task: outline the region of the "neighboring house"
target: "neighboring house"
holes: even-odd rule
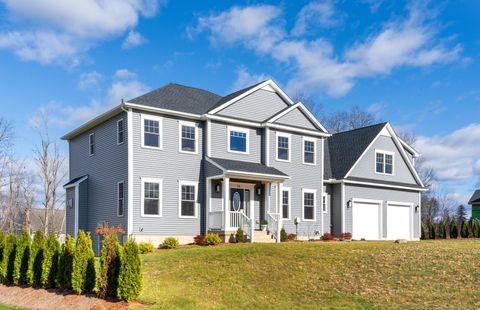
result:
[[[468,203],[472,206],[472,219],[480,219],[480,189],[476,190],[470,199]]]
[[[268,80],[223,97],[204,90],[175,84],[170,84],[124,103],[88,122],[62,138],[69,141],[71,181],[65,185],[67,198],[67,233],[74,235],[81,229],[93,232],[99,224],[121,225],[138,240],[150,240],[158,245],[165,237],[174,236],[182,243],[193,242],[194,236],[213,231],[229,240],[238,228],[243,228],[251,241],[266,240],[259,230],[262,220],[268,221],[268,230],[278,239],[280,227],[284,227],[287,233],[297,233],[302,240],[328,233],[352,232],[357,239],[419,238],[420,194],[424,189],[413,167],[413,162],[418,153],[398,138],[388,123],[331,136],[302,103],[294,103],[273,81]],[[372,222],[378,227],[377,234],[372,233]]]
[[[64,240],[66,230],[65,219],[66,214],[65,210],[61,209],[57,209],[53,211],[53,216],[50,217],[51,221],[48,226],[50,226],[49,231],[53,232],[58,235],[60,241]],[[32,235],[37,231],[44,231],[45,225],[45,208],[33,208],[29,210],[28,217],[30,233]]]

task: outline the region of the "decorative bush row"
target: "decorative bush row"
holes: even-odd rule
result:
[[[71,236],[67,235],[65,242],[62,246],[54,234],[49,235],[47,239],[43,232],[36,232],[31,242],[27,231],[23,230],[19,238],[13,234],[5,235],[0,230],[0,284],[30,285],[34,287],[57,288],[64,290],[73,290],[76,294],[89,293],[95,293],[102,298],[110,297],[129,301],[138,297],[141,292],[143,284],[142,266],[139,245],[133,240],[128,240],[123,247],[119,244],[116,233],[111,231],[105,236],[102,245],[98,278],[96,274],[94,254],[90,234],[83,231],[79,231],[76,242]]]
[[[436,225],[433,223],[428,223],[427,228],[422,222],[420,230],[421,238],[419,239],[425,240],[427,236],[426,233],[428,233],[428,239],[445,239],[449,238],[452,239],[456,239],[460,236],[462,238],[480,238],[480,222],[478,219],[474,219],[470,225],[465,219],[460,224],[460,230],[456,220],[451,220],[448,224],[448,228],[446,223],[442,220]]]

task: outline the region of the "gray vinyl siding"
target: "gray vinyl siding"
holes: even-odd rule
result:
[[[288,105],[280,96],[273,92],[264,90],[258,90],[253,93],[243,98],[218,112],[217,114],[220,115],[260,122],[264,121],[286,108]]]
[[[71,140],[69,145],[70,151],[70,179],[86,175],[88,175],[87,189],[87,193],[82,196],[87,196],[87,201],[84,205],[80,205],[81,209],[87,209],[86,219],[80,216],[79,222],[80,226],[84,227],[94,236],[96,227],[98,223],[106,222],[110,225],[121,225],[127,230],[127,217],[117,217],[117,182],[123,181],[125,185],[125,189],[128,188],[128,156],[127,141],[129,134],[127,131],[127,114],[123,112],[101,124],[87,131]],[[124,118],[125,134],[125,141],[122,145],[117,145],[117,120]],[[95,133],[95,154],[89,157],[89,140],[88,138],[91,133]],[[125,191],[125,214],[127,214],[128,191]],[[97,249],[97,238],[92,238],[94,245],[94,249]],[[70,231],[69,226],[66,230]],[[86,225],[83,224],[85,219]]]
[[[75,215],[75,188],[73,187],[71,188],[66,189],[66,199],[67,203],[71,198],[72,203],[71,207],[66,206],[66,233],[72,236],[74,235]]]
[[[303,136],[292,132],[290,144],[291,150],[291,162],[281,162],[276,160],[276,131],[271,129],[269,143],[270,165],[289,175],[290,179],[285,180],[284,187],[291,187],[290,216],[290,220],[283,220],[284,227],[287,233],[295,233],[295,229],[294,220],[296,216],[302,219],[302,189],[312,189],[316,190],[316,221],[301,221],[298,227],[298,231],[299,237],[313,237],[316,231],[321,232],[321,202],[322,190],[321,186],[323,171],[323,164],[321,160],[322,145],[321,139],[317,139],[316,146],[316,166],[303,164]],[[277,200],[273,196],[272,203]]]
[[[326,186],[324,186],[323,193],[326,194],[327,212],[323,214],[322,213],[323,218],[324,232],[328,232],[331,233],[331,225],[332,223],[331,218],[332,204],[331,200],[332,200],[332,192],[330,187]]]
[[[342,200],[341,193],[341,184],[330,184],[326,186],[328,192],[331,192],[331,208],[330,206],[331,213],[332,233],[333,235],[338,236],[341,232],[342,213],[341,200]]]
[[[350,176],[372,179],[405,183],[412,184],[417,184],[413,176],[399,150],[394,143],[391,137],[379,136],[375,142],[370,147],[351,172]],[[375,149],[386,151],[394,152],[394,175],[384,175],[375,173]]]
[[[275,122],[279,124],[292,126],[306,128],[306,129],[317,130],[317,129],[298,108],[296,108],[280,118]]]
[[[216,192],[215,189],[217,182],[221,182],[219,180],[217,181],[211,181],[211,204],[210,209],[211,207],[211,212],[222,211],[223,209],[223,194],[221,189],[220,192]]]
[[[133,234],[141,235],[186,236],[201,234],[201,230],[205,222],[204,195],[205,191],[204,184],[204,175],[202,167],[202,156],[203,142],[201,138],[203,134],[203,123],[198,123],[198,154],[187,154],[179,152],[179,123],[182,119],[164,115],[156,115],[162,117],[162,129],[163,149],[150,149],[141,147],[141,112],[133,111],[133,160],[134,164],[133,173]],[[142,178],[155,178],[163,180],[162,217],[141,217],[141,208]],[[179,180],[184,181],[198,182],[197,194],[197,218],[179,218]]]
[[[345,204],[350,200],[355,199],[363,199],[382,200],[383,216],[383,238],[386,238],[387,234],[386,216],[387,212],[387,201],[411,203],[415,206],[419,205],[419,193],[414,191],[401,190],[374,188],[365,186],[353,185],[345,185]],[[352,208],[345,208],[345,232],[352,232]],[[414,238],[419,238],[420,212],[414,214],[413,228]]]
[[[79,225],[78,229],[81,230],[87,230],[89,229],[88,222],[88,179],[79,184],[79,221],[78,225]]]
[[[214,157],[243,161],[260,163],[262,159],[262,129],[258,128],[251,128],[233,125],[231,126],[250,130],[249,131],[249,154],[243,154],[228,152],[228,129],[229,125],[223,123],[213,122],[211,124],[211,156]]]

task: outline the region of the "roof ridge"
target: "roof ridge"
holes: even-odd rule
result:
[[[181,84],[172,82],[169,83],[163,86],[164,87],[169,85],[173,85],[182,87],[191,89],[198,90],[210,93],[220,97],[222,97],[222,96],[217,94],[213,92],[212,91],[197,87],[186,85]],[[160,88],[162,88],[161,86]]]
[[[382,123],[378,123],[362,127],[357,128],[344,131],[336,133],[333,133],[333,135],[337,135],[341,134],[348,133],[355,131],[356,131],[373,127],[381,125],[385,125],[389,123],[387,122],[380,122]]]

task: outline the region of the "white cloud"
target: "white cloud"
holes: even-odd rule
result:
[[[148,17],[153,16],[158,8],[158,0],[116,0],[112,1],[86,0],[81,1],[71,0],[58,1],[52,0],[3,0],[7,11],[8,18],[14,30],[0,33],[0,48],[12,49],[22,60],[35,61],[45,64],[63,60],[70,64],[74,64],[79,61],[79,55],[86,51],[98,42],[107,39],[120,35],[136,26],[141,16]]]
[[[136,77],[136,73],[133,72],[128,70],[129,69],[117,69],[114,75],[115,78],[124,79],[129,79],[134,78]]]
[[[103,77],[104,76],[99,73],[95,71],[90,71],[92,72],[85,72],[80,75],[80,79],[78,85],[79,88],[83,90],[94,88],[98,87],[100,81],[101,81]]]
[[[291,33],[296,36],[301,35],[308,32],[309,28],[317,27],[331,27],[338,24],[340,22],[340,18],[338,14],[336,16],[335,7],[331,0],[327,0],[321,1],[312,2],[303,7],[297,16],[297,19]]]
[[[141,34],[137,32],[132,30],[133,31],[130,31],[128,35],[125,39],[122,44],[122,48],[125,49],[130,49],[138,46],[146,42],[146,40]]]
[[[269,79],[268,75],[262,74],[252,74],[250,73],[243,67],[238,70],[237,71],[237,77],[232,87],[232,91],[236,91],[241,89],[247,87],[265,80]]]
[[[113,106],[121,103],[121,99],[128,100],[143,94],[148,91],[148,87],[140,81],[136,80],[131,80],[129,81],[118,81],[113,83],[109,89],[107,94],[107,98],[106,102]]]

